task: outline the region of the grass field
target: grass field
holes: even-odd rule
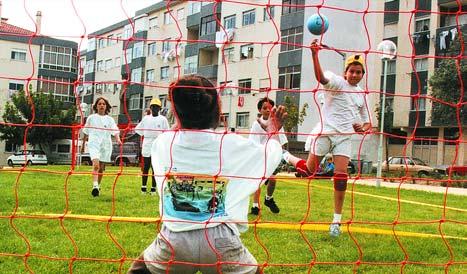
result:
[[[349,225],[343,226],[344,233],[338,238],[330,238],[327,231],[328,223],[332,218],[332,185],[329,180],[282,179],[278,182],[275,198],[282,211],[276,215],[265,209],[259,219],[249,216],[253,226],[242,236],[243,241],[260,263],[265,265],[265,273],[331,273],[446,273],[467,273],[467,199],[462,196],[448,196],[446,201],[444,195],[424,192],[370,187],[361,185],[349,185],[344,211],[344,221],[349,221]],[[18,170],[0,170],[0,273],[69,273],[109,273],[126,272],[133,258],[137,257],[154,239],[158,228],[157,222],[133,222],[129,219],[112,219],[104,216],[100,219],[58,218],[55,214],[62,215],[67,209],[69,216],[85,215],[148,218],[155,220],[158,216],[158,197],[140,194],[140,179],[137,168],[125,168],[120,176],[118,167],[108,167],[103,182],[101,197],[91,198],[91,175],[89,166],[79,167],[73,175],[67,178],[67,166],[46,166],[27,170],[19,176]]]

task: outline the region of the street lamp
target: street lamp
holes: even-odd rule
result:
[[[387,75],[388,61],[396,57],[397,47],[392,41],[388,40],[384,40],[378,44],[377,49],[382,54],[381,58],[384,64],[383,75],[383,82],[382,99],[380,109],[381,109],[380,128],[379,142],[378,151],[378,158],[377,175],[376,186],[380,188],[382,177],[382,166],[383,144],[383,140],[385,113],[386,89]]]
[[[232,97],[238,95],[237,89],[232,86],[231,83],[229,83],[225,86],[224,90],[224,94],[229,96],[229,118],[228,123],[230,131],[234,131],[235,129],[235,127],[233,126],[232,117],[233,119],[232,110]]]

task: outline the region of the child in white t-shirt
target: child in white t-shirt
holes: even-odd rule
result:
[[[203,273],[255,273],[258,267],[255,259],[240,240],[239,233],[247,230],[249,198],[274,171],[281,161],[282,149],[277,137],[273,137],[266,145],[257,144],[239,135],[215,131],[219,124],[221,107],[216,88],[209,80],[200,76],[192,75],[180,78],[170,85],[169,94],[176,119],[177,128],[163,133],[154,141],[151,156],[160,200],[159,207],[162,223],[162,227],[155,240],[131,266],[129,273],[195,273],[199,271]],[[276,132],[275,128],[281,128],[285,115],[284,108],[282,106],[272,110],[268,124],[269,132]]]
[[[143,169],[141,190],[142,194],[147,194],[147,183],[149,170],[152,166],[151,165],[151,152],[152,144],[157,137],[161,134],[163,130],[169,130],[169,125],[168,120],[163,116],[158,114],[162,105],[160,100],[157,98],[153,98],[150,103],[150,107],[151,115],[145,115],[139,124],[135,128],[136,133],[143,137],[142,150],[142,155],[144,164]],[[150,192],[151,196],[156,194],[156,184],[155,179],[152,175],[152,184]],[[153,170],[153,174],[154,176],[154,168]]]
[[[253,123],[250,130],[249,139],[259,144],[266,144],[269,139],[268,133],[264,126],[268,121],[271,109],[273,108],[275,104],[274,101],[266,97],[264,97],[257,102],[257,108],[261,116],[255,121]],[[273,194],[275,190],[276,180],[273,176],[264,183],[267,185],[267,192],[265,196],[264,204],[274,213],[279,213],[280,210],[275,201],[273,197]],[[251,214],[255,215],[259,215],[259,199],[260,191],[258,190],[253,196],[253,204],[251,210]],[[288,141],[284,133],[283,127],[278,131],[280,132],[279,137],[280,144],[283,145],[287,143]],[[276,170],[273,175],[280,171]]]
[[[305,150],[310,151],[307,161],[300,159],[289,154],[285,157],[289,163],[293,164],[299,172],[305,173],[309,176],[315,172],[322,158],[329,152],[333,155],[335,168],[334,173],[334,217],[329,230],[330,236],[339,236],[341,232],[340,225],[344,200],[348,177],[347,170],[347,166],[349,162],[351,149],[351,134],[358,132],[365,132],[371,129],[371,125],[363,91],[358,85],[365,73],[363,56],[359,55],[352,55],[346,59],[345,66],[344,77],[338,76],[329,71],[323,72],[321,68],[318,56],[319,47],[315,39],[311,45],[312,55],[316,79],[325,87],[324,98],[324,103],[322,109],[322,124],[318,124],[314,129],[308,139],[305,145]]]
[[[84,136],[81,154],[84,152],[85,142],[88,141],[88,149],[93,166],[93,187],[91,193],[94,197],[99,196],[100,186],[105,168],[105,163],[111,162],[112,144],[111,136],[113,135],[117,143],[122,144],[119,135],[119,130],[113,118],[108,115],[110,111],[111,107],[110,103],[103,97],[99,97],[95,102],[93,106],[94,113],[87,118],[85,126],[83,129]]]

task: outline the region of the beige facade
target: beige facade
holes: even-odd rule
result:
[[[455,28],[458,22],[461,29],[467,24],[467,16],[462,15],[457,18],[455,13],[451,15],[444,15],[441,9],[454,8],[458,5],[458,1],[431,1],[431,13],[419,16],[410,16],[410,12],[417,8],[415,1],[400,1],[398,8],[400,13],[397,22],[384,25],[383,34],[385,39],[397,37],[398,57],[395,63],[395,74],[396,78],[395,87],[395,97],[392,105],[394,112],[393,128],[399,129],[407,135],[407,145],[389,145],[389,157],[403,154],[416,156],[432,165],[466,165],[467,161],[466,139],[460,140],[457,146],[453,143],[444,142],[445,136],[445,128],[432,124],[431,114],[432,102],[429,98],[420,98],[416,106],[410,96],[414,93],[412,83],[413,71],[427,74],[426,78],[422,78],[420,89],[422,95],[426,89],[426,94],[430,96],[430,89],[428,81],[435,71],[435,64],[436,58],[431,58],[439,53],[441,45],[440,39],[445,39],[439,35],[439,29],[448,30]],[[425,42],[428,48],[424,53],[415,55],[414,49],[420,46],[418,39],[426,39]],[[414,128],[415,122],[410,122],[411,116],[414,117],[417,111],[425,115],[420,115],[417,128]],[[415,133],[422,130],[433,130],[439,133],[428,136],[423,136],[423,133]],[[419,137],[425,137],[433,140],[415,141],[409,139],[415,136]],[[459,130],[465,132],[466,128],[463,124]],[[459,3],[465,6],[467,1],[463,0]],[[446,39],[451,39],[451,32]]]
[[[280,28],[281,8],[276,6],[268,15],[264,7],[242,5],[226,2],[222,4],[222,16],[221,21],[225,26],[226,18],[235,18],[235,27],[233,31],[233,37],[229,43],[219,49],[218,60],[218,82],[220,87],[224,83],[229,86],[240,87],[244,83],[250,80],[251,90],[234,88],[227,88],[221,95],[223,113],[228,116],[228,127],[235,128],[238,133],[248,132],[252,124],[257,118],[258,111],[257,106],[258,100],[266,96],[275,101],[278,78],[278,57],[280,49],[280,44],[273,45],[275,41],[280,41],[280,33],[275,32],[275,27]],[[255,23],[242,26],[243,13],[255,11]],[[276,0],[269,3],[273,5],[282,3]],[[252,50],[247,50],[250,45]],[[265,92],[270,88],[270,92]],[[269,15],[273,16],[272,20]]]
[[[3,121],[4,110],[6,102],[10,100],[10,96],[19,89],[24,89],[28,86],[32,87],[35,92],[37,85],[37,76],[38,68],[37,64],[39,59],[40,47],[39,45],[29,45],[26,43],[15,42],[0,39],[0,75],[3,75],[0,79],[0,121]],[[15,148],[7,146],[4,141],[0,141],[0,165],[6,163],[6,159],[13,153]],[[27,81],[28,78],[34,79],[30,81]]]

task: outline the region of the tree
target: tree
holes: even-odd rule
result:
[[[287,112],[287,117],[283,125],[285,131],[288,132],[292,132],[295,127],[302,124],[306,115],[307,115],[306,110],[309,107],[307,103],[303,105],[301,110],[299,110],[299,108],[296,102],[294,102],[290,96],[285,96],[284,99],[284,106]]]
[[[0,140],[5,140],[16,145],[22,145],[27,126],[25,126],[29,121],[34,124],[27,130],[26,142],[34,146],[37,145],[43,150],[48,151],[49,143],[56,139],[70,138],[71,132],[70,128],[44,126],[41,125],[71,125],[74,121],[76,112],[75,108],[65,109],[64,104],[55,98],[51,93],[37,92],[31,92],[31,103],[24,91],[22,90],[14,94],[11,99],[11,102],[7,102],[5,106],[5,111],[2,117],[4,122],[0,124]],[[33,106],[34,108],[34,121],[33,118]]]
[[[431,96],[441,101],[433,101],[431,116],[432,124],[436,125],[451,126],[458,126],[457,109],[459,112],[459,116],[461,125],[467,124],[467,105],[465,105],[467,94],[465,91],[467,75],[467,61],[462,59],[456,61],[454,57],[444,59],[439,62],[439,66],[435,70],[433,75],[430,79],[429,82],[431,89]],[[459,52],[459,42],[457,39],[451,46],[449,50],[455,57]],[[449,105],[445,103],[456,104],[463,102],[464,104],[457,107]],[[462,92],[464,93],[462,99],[461,96]]]

